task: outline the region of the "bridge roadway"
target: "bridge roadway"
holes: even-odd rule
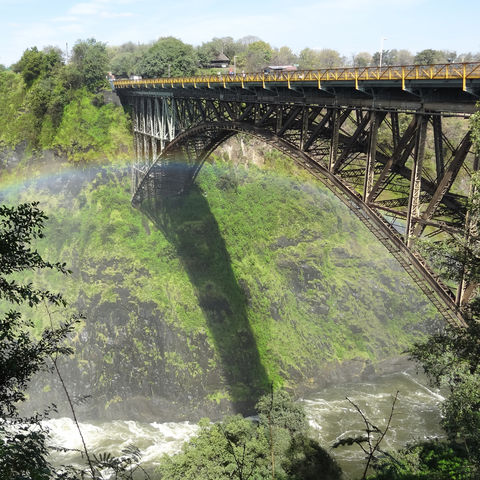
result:
[[[132,171],[132,202],[137,206],[183,192],[191,185],[208,155],[230,136],[243,132],[261,139],[283,152],[317,177],[349,207],[387,248],[411,276],[448,322],[464,326],[464,312],[477,287],[465,274],[457,286],[446,286],[419,254],[417,246],[419,238],[454,236],[458,238],[470,238],[472,229],[466,211],[468,185],[472,172],[478,170],[479,160],[473,149],[468,118],[475,111],[480,88],[480,62],[458,64],[330,69],[306,71],[223,75],[115,81],[114,87],[125,107],[132,112],[136,158]]]

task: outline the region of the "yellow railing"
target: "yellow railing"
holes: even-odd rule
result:
[[[134,80],[122,79],[113,81],[115,88],[148,87],[199,87],[222,86],[226,88],[231,84],[244,86],[250,83],[261,84],[265,89],[269,83],[285,83],[290,89],[292,83],[306,82],[310,83],[314,82],[321,89],[322,83],[344,81],[353,81],[357,90],[361,81],[390,81],[395,80],[400,81],[402,89],[406,89],[405,82],[409,80],[462,80],[462,86],[465,91],[467,79],[480,79],[480,62],[469,62],[467,63],[458,63],[427,65],[390,66],[382,67],[343,68],[312,70],[304,70],[284,72],[280,71],[268,73],[259,72],[255,73],[245,73],[233,75],[203,75],[187,77],[176,77]]]

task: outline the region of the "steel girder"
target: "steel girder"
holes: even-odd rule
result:
[[[459,142],[448,137],[442,127],[442,115],[438,112],[424,112],[400,113],[393,110],[357,109],[346,106],[301,105],[290,102],[258,102],[253,95],[251,101],[224,101],[220,99],[167,95],[157,96],[129,96],[132,107],[137,161],[133,171],[133,203],[138,204],[148,198],[180,194],[190,186],[208,155],[228,137],[241,130],[258,136],[277,146],[304,159],[301,163],[312,171],[328,176],[327,186],[332,187],[332,179],[342,186],[342,198],[361,218],[400,262],[449,321],[456,322],[461,317],[458,308],[473,291],[472,286],[464,285],[456,298],[414,251],[416,240],[422,236],[459,234],[465,230],[465,197],[454,192],[453,187],[461,170],[473,156],[470,152],[472,141],[467,127]],[[434,151],[434,163],[425,164],[426,144]],[[376,219],[373,223],[368,219],[373,213]],[[379,227],[379,218],[387,228]]]

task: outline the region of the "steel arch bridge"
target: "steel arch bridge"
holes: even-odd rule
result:
[[[181,194],[189,188],[211,152],[231,136],[241,132],[257,137],[278,149],[307,169],[349,207],[401,264],[449,323],[463,326],[462,312],[478,286],[461,281],[455,292],[441,281],[415,249],[416,239],[438,235],[468,235],[471,228],[466,209],[469,178],[479,165],[479,159],[473,150],[468,118],[473,113],[480,90],[480,63],[288,72],[141,80],[120,80],[113,83],[125,107],[131,109],[136,157],[132,170],[132,203],[138,206],[146,200]]]

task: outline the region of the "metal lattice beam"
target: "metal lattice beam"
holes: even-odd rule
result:
[[[465,224],[465,198],[451,191],[461,168],[471,157],[472,142],[468,132],[458,144],[447,136],[442,124],[442,112],[416,111],[403,113],[411,118],[402,129],[398,109],[359,108],[352,105],[329,105],[330,93],[323,102],[310,104],[300,100],[298,92],[293,88],[288,96],[274,98],[272,89],[265,100],[257,91],[248,91],[248,97],[236,94],[235,98],[226,93],[218,95],[210,89],[203,92],[198,89],[194,91],[127,92],[122,100],[132,106],[132,123],[134,131],[134,145],[137,159],[132,172],[133,203],[139,204],[148,198],[181,194],[191,185],[208,155],[227,138],[237,132],[246,132],[264,139],[298,161],[316,175],[350,207],[399,261],[448,320],[454,323],[461,319],[453,294],[413,251],[415,239],[423,235],[457,234],[460,228]],[[426,139],[434,148],[434,176],[425,167]],[[464,285],[460,288],[462,300],[456,303],[461,306],[477,287]],[[404,232],[396,231],[388,222],[393,217],[404,223]]]

